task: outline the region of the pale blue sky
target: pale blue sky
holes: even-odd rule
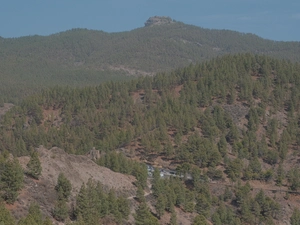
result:
[[[294,41],[300,41],[300,0],[213,0],[209,1],[193,0],[79,0],[0,0],[0,36],[5,37],[15,37],[31,35],[47,35],[74,28],[85,28],[112,32],[127,31],[144,26],[144,22],[151,16],[169,16],[175,20],[205,28],[216,29],[226,29],[238,31],[246,33],[253,33],[264,38],[275,40]]]

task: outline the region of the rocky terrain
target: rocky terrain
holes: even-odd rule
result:
[[[148,26],[160,25],[165,24],[175,23],[174,22],[170,17],[169,17],[153,16],[155,17],[150,17],[145,23],[146,28]]]
[[[42,173],[39,180],[35,180],[29,177],[25,177],[24,186],[18,198],[17,202],[13,205],[8,205],[8,207],[14,216],[18,219],[27,215],[29,205],[34,202],[37,202],[40,206],[43,213],[47,216],[51,216],[51,212],[56,198],[56,192],[54,188],[59,174],[62,173],[69,179],[73,188],[72,190],[71,205],[74,200],[74,197],[78,192],[82,184],[87,182],[90,178],[96,181],[100,181],[103,185],[104,189],[115,189],[116,193],[124,195],[129,197],[135,195],[136,189],[133,183],[136,180],[131,176],[116,173],[106,168],[98,166],[97,164],[86,156],[82,156],[67,154],[61,149],[55,147],[49,150],[41,146],[35,150],[39,152],[39,157],[42,167]],[[29,157],[25,156],[19,158],[20,163],[26,171],[26,165],[29,161]]]

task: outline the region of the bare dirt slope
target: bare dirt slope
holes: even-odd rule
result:
[[[59,173],[63,173],[70,181],[73,188],[72,192],[71,203],[74,199],[74,197],[79,190],[83,182],[86,183],[90,177],[91,178],[96,181],[100,181],[103,185],[104,189],[109,189],[114,188],[117,193],[121,193],[130,196],[135,195],[135,191],[136,189],[133,183],[135,179],[134,177],[116,173],[106,168],[98,166],[95,162],[91,160],[86,156],[71,155],[66,153],[61,149],[55,147],[49,150],[45,149],[42,145],[37,149],[42,166],[42,173],[39,180],[35,180],[29,177],[25,177],[24,187],[21,192],[16,203],[14,205],[8,206],[16,217],[19,218],[27,214],[28,207],[33,202],[37,202],[41,207],[44,214],[50,216],[56,197],[55,187]],[[25,156],[18,159],[25,171],[26,169],[26,165],[30,158]]]

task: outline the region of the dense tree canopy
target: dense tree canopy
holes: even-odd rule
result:
[[[40,94],[27,98],[3,116],[0,129],[0,151],[6,150],[17,156],[29,154],[29,149],[42,145],[49,148],[57,146],[72,154],[86,154],[93,146],[101,150],[101,158],[96,162],[117,172],[134,175],[137,179],[139,208],[149,223],[156,223],[144,202],[143,190],[147,185],[147,168],[142,164],[134,163],[123,155],[123,150],[143,160],[158,157],[172,161],[177,167],[176,172],[179,177],[161,180],[158,171],[154,171],[152,187],[155,210],[153,214],[160,218],[167,212],[174,215],[174,206],[188,212],[195,212],[199,214],[195,223],[205,222],[207,218],[217,224],[239,224],[275,221],[280,206],[262,191],[255,195],[251,194],[250,180],[257,180],[268,183],[275,182],[280,186],[284,185],[295,192],[299,189],[299,168],[293,167],[287,171],[283,166],[292,154],[296,155],[299,148],[300,90],[300,64],[258,55],[246,54],[222,56],[207,62],[192,65],[166,73],[160,73],[153,77],[144,77],[125,82],[109,82],[97,86],[81,88],[58,87],[45,90]],[[88,224],[99,220],[107,215],[112,215],[116,221],[124,221],[128,212],[125,199],[120,199],[112,192],[104,193],[99,185],[91,182],[82,186],[76,199],[76,207],[73,213],[75,218]],[[231,185],[218,197],[212,195],[208,183],[212,181],[223,182],[230,179]],[[12,171],[1,164],[1,170],[5,171],[1,177],[1,193],[6,200],[15,199],[16,193],[5,193],[6,174]],[[2,160],[8,168],[15,166],[19,168],[14,160]],[[64,193],[63,185],[56,190],[60,193]],[[193,178],[192,182],[184,181],[188,176]],[[141,224],[144,218],[135,217]]]

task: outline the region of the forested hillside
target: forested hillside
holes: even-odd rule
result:
[[[205,224],[207,219],[215,224],[270,224],[296,221],[299,215],[298,190],[300,186],[300,168],[298,167],[300,138],[300,64],[259,55],[245,54],[219,56],[209,61],[193,65],[151,77],[142,77],[125,82],[108,82],[97,86],[81,88],[52,88],[25,99],[22,103],[6,113],[2,120],[0,134],[0,151],[7,150],[17,156],[28,155],[32,148],[42,145],[48,148],[59,147],[72,154],[86,154],[93,146],[100,150],[103,156],[96,162],[118,172],[131,173],[127,168],[130,162],[125,160],[122,151],[139,160],[176,169],[178,177],[167,179],[160,178],[158,170],[154,171],[151,192],[154,197],[154,216],[149,212],[143,192],[146,186],[138,183],[137,200],[139,204],[135,218],[138,224],[142,224],[146,217],[153,225],[167,217],[173,225],[180,214],[185,213],[196,219],[193,224]],[[87,225],[90,218],[83,217]],[[83,219],[77,215],[71,219]]]
[[[264,54],[278,58],[299,62],[300,42],[279,42],[263,39],[251,34],[246,34],[225,30],[209,30],[173,21],[169,23],[143,27],[128,32],[112,33],[82,29],[75,29],[47,36],[32,36],[17,38],[0,38],[0,76],[1,80],[0,89],[1,102],[16,102],[21,98],[31,94],[45,87],[52,87],[56,85],[82,86],[99,84],[106,80],[116,80],[125,79],[129,76],[153,75],[157,72],[168,71],[194,63],[201,62],[214,57],[230,53],[251,52],[257,54]]]

